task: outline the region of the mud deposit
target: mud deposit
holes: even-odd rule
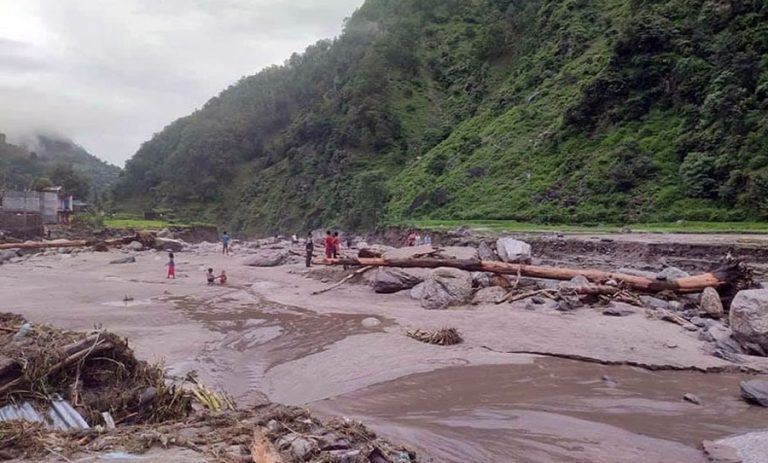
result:
[[[432,372],[413,375],[311,405],[322,413],[343,414],[364,420],[379,431],[424,449],[441,461],[454,462],[666,462],[673,463],[706,461],[699,449],[701,441],[768,426],[768,416],[764,410],[749,406],[738,398],[739,375],[684,372],[654,372],[628,367],[605,366],[558,359],[537,359],[534,364],[463,367],[448,368]],[[696,394],[702,404],[696,405],[683,400],[686,393]]]

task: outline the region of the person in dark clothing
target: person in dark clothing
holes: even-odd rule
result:
[[[313,234],[309,233],[306,240],[306,266],[307,268],[311,267],[311,263],[313,255],[314,248],[314,244],[312,239],[312,235]]]
[[[213,269],[211,268],[209,268],[206,275],[207,281],[207,282],[209,285],[213,285],[215,282],[216,278],[213,273]]]
[[[340,247],[340,240],[338,231],[335,231],[333,237],[333,251],[332,249],[333,258],[336,259],[338,258]]]

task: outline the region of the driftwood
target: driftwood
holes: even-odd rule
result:
[[[58,240],[42,241],[29,241],[21,243],[12,243],[0,244],[0,250],[15,249],[31,250],[57,248],[87,247],[102,243],[109,247],[127,244],[133,241],[138,241],[146,246],[150,246],[154,244],[154,235],[147,232],[143,232],[134,235],[105,240],[66,240],[62,239]]]
[[[580,269],[553,267],[475,260],[447,259],[430,257],[389,259],[383,258],[352,258],[346,257],[339,259],[319,259],[314,262],[318,265],[333,265],[412,268],[429,268],[448,267],[471,271],[489,272],[499,274],[518,274],[529,277],[558,280],[569,280],[577,276],[584,276],[591,282],[598,284],[611,280],[618,282],[622,288],[643,292],[654,293],[662,291],[671,291],[677,293],[698,293],[708,287],[719,288],[733,286],[744,275],[740,263],[729,263],[712,272],[673,280],[659,280],[635,275],[602,271],[594,269]]]
[[[283,460],[279,452],[267,437],[264,431],[257,429],[254,433],[253,440],[250,447],[251,460],[255,463],[283,463]]]
[[[69,366],[93,355],[113,348],[114,344],[104,339],[100,339],[98,335],[95,335],[64,347],[62,350],[65,356],[64,359],[50,367],[46,374],[52,375]],[[8,378],[0,377],[0,396],[9,392],[23,384],[25,379],[20,370],[14,377]],[[4,368],[6,375],[14,370]]]
[[[313,292],[312,295],[317,295],[322,294],[338,287],[357,276],[362,274],[375,267],[371,266],[367,266],[357,270],[351,274],[347,276],[338,282],[324,289]]]

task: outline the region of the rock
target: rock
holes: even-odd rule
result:
[[[92,246],[92,250],[95,252],[108,252],[109,250],[108,246],[103,242],[98,242]],[[54,253],[47,253],[47,252],[42,255],[51,255]]]
[[[179,252],[183,250],[185,246],[185,243],[181,241],[167,238],[155,238],[154,249],[161,251],[166,251]]]
[[[9,249],[11,250],[0,250],[0,263],[19,257],[19,253],[15,250],[13,249]]]
[[[114,260],[108,263],[113,264],[123,264],[134,263],[136,262],[136,258],[132,256],[128,256],[130,257],[126,257]]]
[[[472,272],[472,284],[474,288],[486,288],[491,286],[491,274],[484,272]]]
[[[701,312],[709,317],[719,319],[724,315],[724,309],[719,295],[716,289],[709,287],[702,292],[699,303]]]
[[[704,441],[702,444],[709,463],[742,463],[742,460],[735,448],[719,443],[711,441]]]
[[[377,327],[381,325],[381,321],[378,319],[374,317],[368,317],[370,318],[366,318],[360,323],[366,328],[373,328]]]
[[[413,287],[410,292],[410,297],[417,300],[421,300],[423,296],[425,288],[425,284],[423,282]]]
[[[478,260],[479,258],[477,248],[466,246],[450,246],[441,248],[440,251],[435,254],[436,257],[445,259],[466,260]]]
[[[741,396],[748,402],[766,407],[768,407],[768,380],[762,380],[757,379],[740,382]]]
[[[689,321],[696,326],[700,328],[707,328],[707,324],[705,320],[700,317],[696,316],[693,316]]]
[[[426,276],[426,272],[422,272],[417,269],[414,271],[395,268],[377,268],[373,284],[374,292],[382,294],[390,294],[405,290],[410,289],[425,280]]]
[[[717,349],[719,349],[729,354],[742,354],[742,350],[741,347],[737,341],[733,339],[731,329],[720,324],[715,324],[709,327],[705,333],[706,340],[710,342],[714,342]]]
[[[290,434],[277,440],[276,445],[282,449],[287,449],[294,458],[298,461],[306,461],[311,454],[318,448],[316,442],[310,439],[298,436],[294,434]]]
[[[572,288],[586,286],[590,284],[589,280],[585,277],[581,275],[577,275],[577,276],[568,281],[563,281],[558,284],[558,287],[562,289],[568,288]]]
[[[496,253],[486,241],[481,241],[478,247],[477,252],[479,258],[484,261],[498,261],[498,256]]]
[[[735,339],[743,346],[753,351],[760,350],[764,352],[768,351],[768,290],[757,289],[755,290],[746,290],[738,292],[731,303],[730,314],[730,325]]]
[[[640,298],[644,305],[650,308],[657,309],[661,309],[665,310],[668,309],[668,302],[651,296],[643,295]]]
[[[497,254],[503,262],[512,263],[523,263],[528,262],[531,258],[531,246],[527,243],[508,237],[502,237],[497,240],[496,245]]]
[[[489,287],[483,288],[476,292],[471,303],[476,305],[483,304],[494,304],[508,293],[506,290],[500,287],[494,286],[496,287]]]
[[[765,463],[768,452],[768,431],[758,431],[730,437],[717,441],[717,443],[733,448],[740,458],[739,463]]]
[[[614,301],[610,303],[607,308],[603,310],[602,314],[608,316],[622,317],[632,315],[637,313],[637,309],[630,305],[623,303]]]
[[[695,395],[690,393],[687,393],[683,396],[683,400],[697,405],[701,405],[702,403],[700,399]]]
[[[526,300],[524,308],[527,310],[537,310],[541,309],[550,310],[558,310],[558,303],[554,300],[547,298],[533,297]]]
[[[285,252],[277,251],[264,251],[254,255],[253,255],[243,259],[242,264],[247,266],[256,267],[274,267],[282,265],[286,261],[287,255]]]
[[[163,229],[157,233],[157,237],[164,238],[168,238],[172,239],[174,238],[174,234],[167,228]]]
[[[496,274],[492,274],[489,278],[489,282],[490,286],[496,286],[501,287],[507,289],[511,288],[512,285],[507,277],[503,275]]]
[[[138,252],[144,250],[144,245],[141,243],[137,241],[132,241],[132,242],[125,246],[125,249]]]
[[[472,282],[470,273],[462,270],[451,268],[439,268],[434,270],[430,278],[424,281],[424,285],[420,300],[423,308],[430,310],[437,310],[444,309],[453,305],[460,305],[469,301],[472,293]]]
[[[667,267],[660,272],[656,274],[656,279],[666,281],[672,281],[676,280],[680,278],[688,277],[691,275],[686,272],[678,268],[674,267]]]
[[[562,297],[557,303],[557,310],[563,312],[567,312],[575,310],[583,306],[583,304],[578,298],[572,297]]]

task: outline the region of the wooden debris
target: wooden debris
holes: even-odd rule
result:
[[[456,328],[444,328],[437,330],[426,330],[418,329],[407,331],[406,335],[419,341],[431,344],[441,345],[445,346],[458,344],[464,341]]]
[[[659,280],[641,276],[590,269],[580,269],[538,266],[471,259],[446,259],[430,257],[408,258],[362,258],[346,257],[339,259],[319,259],[314,262],[318,265],[334,265],[376,267],[428,268],[450,267],[464,270],[520,275],[530,277],[566,281],[578,276],[584,276],[591,282],[598,284],[612,280],[624,288],[636,291],[654,293],[668,290],[677,293],[693,293],[700,292],[707,287],[719,288],[735,286],[744,275],[744,267],[739,263],[729,263],[712,272],[673,280]]]
[[[250,452],[253,463],[283,463],[283,459],[279,452],[267,437],[265,433],[260,429],[254,430],[253,440],[250,447]]]
[[[317,295],[322,294],[336,288],[358,276],[370,270],[375,267],[367,266],[357,270],[351,274],[347,276],[340,281],[324,289],[313,292],[312,295]]]

